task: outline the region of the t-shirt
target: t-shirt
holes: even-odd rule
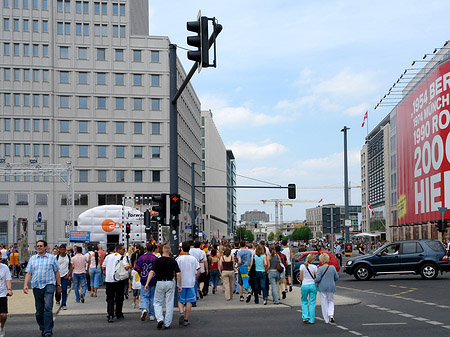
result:
[[[250,250],[246,249],[240,249],[237,254],[237,258],[240,258],[241,260],[241,264],[239,265],[243,266],[244,265],[250,267],[252,256],[252,254]]]
[[[64,257],[60,256],[61,255],[57,256],[57,260],[60,270],[60,277],[63,277],[67,275],[69,270],[69,257],[67,253]]]
[[[266,254],[265,256],[264,254],[259,256],[257,255],[254,256],[255,264],[255,271],[259,272],[263,272],[265,271],[264,262],[265,257],[266,259]]]
[[[121,255],[118,253],[113,253],[106,256],[103,262],[102,267],[106,268],[106,275],[105,282],[117,282],[114,278],[115,267],[117,263],[121,258]],[[125,267],[129,265],[126,259],[124,258],[121,260]]]
[[[286,261],[288,266],[291,265],[291,251],[289,247],[287,247],[282,249],[281,253],[286,256]]]
[[[0,264],[0,297],[6,297],[7,295],[7,286],[6,281],[12,279],[11,276],[9,268],[4,264]]]
[[[235,264],[234,264],[237,269],[237,254],[239,251],[239,249],[237,248],[235,248],[231,250],[231,255],[233,258],[235,262]]]
[[[308,265],[309,273],[304,264],[303,263],[300,267],[300,270],[303,271],[303,278],[302,285],[313,284],[315,283],[314,279],[311,277],[310,272],[314,277],[314,275],[317,271],[317,266],[313,264],[310,264]]]
[[[148,253],[139,257],[137,261],[134,269],[140,274],[140,280],[142,285],[145,286],[150,271],[154,263],[158,258],[155,254]],[[150,282],[148,287],[152,287],[156,286],[156,282],[157,282],[156,276],[154,276]]]
[[[1,251],[1,258],[3,259],[7,259],[8,257],[8,252],[4,247]]]
[[[132,270],[131,275],[132,289],[141,289],[141,285],[139,273],[134,270]]]
[[[78,253],[72,259],[72,263],[74,267],[73,269],[73,273],[76,274],[82,274],[86,273],[86,267],[87,259],[85,255]]]
[[[176,260],[170,257],[168,257],[162,256],[162,257],[156,260],[153,265],[151,270],[152,270],[156,273],[157,281],[162,281],[173,280],[175,274],[180,272],[180,269]]]
[[[199,262],[196,258],[191,255],[182,255],[176,258],[181,274],[182,282],[182,288],[193,288],[195,285],[197,272],[200,268]]]

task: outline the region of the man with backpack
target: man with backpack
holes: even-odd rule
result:
[[[59,305],[60,304],[62,310],[67,310],[66,302],[67,300],[67,291],[68,287],[70,287],[72,271],[73,266],[71,261],[71,257],[66,252],[66,244],[61,244],[59,248],[59,252],[56,258],[60,269],[61,285],[61,293],[56,293],[55,296],[56,303]]]
[[[103,261],[102,268],[105,274],[106,291],[107,313],[107,319],[110,323],[114,322],[114,316],[118,320],[124,318],[123,312],[124,290],[124,282],[115,276],[117,270],[118,272],[123,269],[128,270],[130,267],[127,260],[124,257],[125,249],[123,244],[117,244],[115,251],[107,255]]]

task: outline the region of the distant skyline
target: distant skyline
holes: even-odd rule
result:
[[[372,109],[413,60],[422,60],[422,56],[443,45],[450,37],[450,24],[448,17],[450,2],[438,1],[340,1],[238,1],[234,0],[219,2],[202,0],[182,1],[160,1],[150,1],[150,34],[169,36],[171,42],[178,45],[178,56],[188,72],[193,63],[186,59],[187,38],[186,22],[195,20],[199,9],[207,17],[216,17],[224,28],[217,41],[217,68],[208,68],[194,75],[192,83],[202,103],[202,110],[211,109],[216,125],[227,148],[232,150],[236,158],[237,174],[285,186],[290,182],[309,189],[297,190],[297,200],[318,200],[310,203],[298,202],[284,209],[284,220],[305,220],[305,209],[317,206],[320,199],[326,203],[344,204],[343,190],[324,186],[343,186],[343,134],[339,131],[345,126],[349,127],[348,146],[349,180],[352,186],[360,186],[360,150],[364,144],[367,128],[361,126],[364,114],[368,111],[369,132],[389,113],[392,107]],[[274,217],[274,206],[260,204],[261,199],[287,199],[287,191],[272,189],[238,190],[238,221],[242,213],[255,209],[264,211]],[[361,204],[360,188],[352,188],[351,204]],[[261,184],[238,176],[239,185]],[[414,67],[420,68],[425,63],[419,62]]]

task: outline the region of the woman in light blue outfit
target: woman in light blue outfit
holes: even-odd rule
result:
[[[325,323],[334,323],[334,294],[336,291],[336,287],[335,282],[340,278],[334,266],[328,264],[330,259],[329,254],[323,253],[319,256],[319,260],[322,264],[322,266],[318,268],[317,277],[315,281],[318,285],[318,289],[320,293],[322,313]]]
[[[300,268],[301,292],[301,297],[302,315],[303,323],[308,324],[315,324],[315,310],[316,304],[317,288],[315,283],[315,279],[317,275],[317,267],[313,263],[315,260],[315,254],[309,254],[306,259],[306,261]]]
[[[269,269],[268,276],[271,288],[272,295],[274,304],[280,304],[280,303],[278,295],[278,283],[280,279],[280,274],[277,270],[277,262],[281,262],[280,257],[276,254],[276,250],[275,247],[271,246],[270,249],[270,256]]]
[[[90,281],[91,293],[91,297],[97,297],[97,290],[101,283],[101,278],[102,272],[101,267],[103,262],[102,260],[102,256],[98,254],[97,246],[93,246],[91,251],[88,252],[89,256],[88,261]]]
[[[261,288],[263,295],[264,305],[268,304],[267,303],[267,296],[268,298],[267,291],[265,286],[266,274],[266,269],[268,265],[268,260],[263,247],[259,245],[256,250],[256,253],[254,257],[255,269],[256,272],[254,278],[255,303],[255,304],[259,304],[258,288]]]

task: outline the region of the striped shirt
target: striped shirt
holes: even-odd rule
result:
[[[30,259],[26,268],[26,272],[32,274],[31,287],[34,288],[43,289],[46,285],[51,284],[56,285],[56,281],[55,272],[59,270],[59,266],[55,256],[48,253],[46,253],[43,257],[38,254],[33,255]]]

